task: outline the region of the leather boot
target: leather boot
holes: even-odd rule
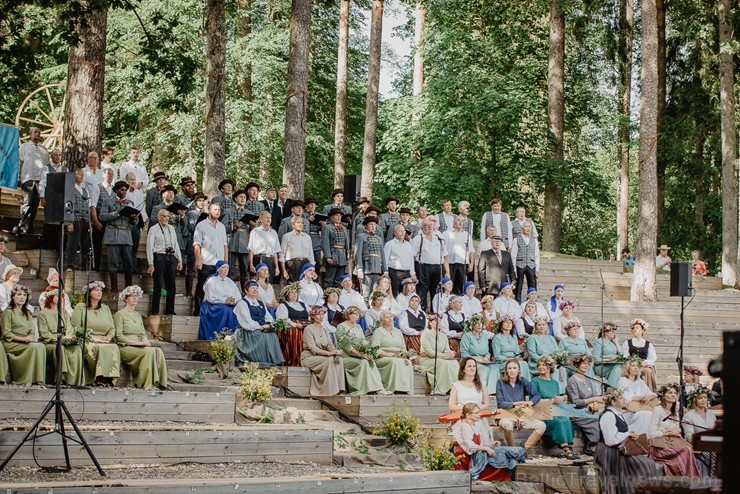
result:
[[[192,275],[186,275],[185,280],[185,295],[188,297],[192,297],[194,276]]]
[[[538,433],[537,431],[533,431],[529,437],[524,444],[525,452],[529,456],[530,451],[539,441],[543,434]]]
[[[112,272],[109,273],[110,281],[110,292],[113,293],[117,293],[118,291],[118,273]]]
[[[515,431],[511,430],[504,429],[504,436],[505,442],[507,446],[513,446],[515,445],[514,440],[514,432]]]
[[[128,287],[133,285],[133,273],[130,271],[124,273],[125,283],[125,287]]]

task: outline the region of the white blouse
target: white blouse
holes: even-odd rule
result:
[[[620,377],[618,383],[618,387],[623,390],[625,403],[629,403],[637,396],[646,396],[655,395],[652,391],[641,378],[638,378],[634,381],[626,377]]]
[[[692,409],[687,412],[684,417],[684,427],[685,439],[690,442],[691,442],[694,433],[699,433],[714,429],[716,422],[716,417],[712,410],[706,410],[706,418],[702,418],[698,412]]]
[[[558,342],[568,336],[564,330],[565,326],[571,322],[577,323],[579,328],[578,334],[578,338],[585,339],[585,332],[581,323],[579,319],[574,316],[569,319],[565,318],[565,317],[561,315],[558,317],[553,319],[553,330],[554,336]]]
[[[315,282],[305,278],[299,282],[301,290],[299,294],[299,300],[306,304],[309,309],[315,305],[323,305],[323,288]]]
[[[254,331],[259,329],[260,324],[252,319],[248,304],[254,306],[263,305],[265,309],[265,322],[268,323],[273,322],[273,318],[263,302],[259,300],[255,300],[245,297],[239,300],[234,308],[234,313],[241,328],[248,331]]]
[[[629,432],[619,432],[617,428],[615,414],[621,418],[626,421],[621,411],[614,407],[608,407],[614,414],[610,413],[602,413],[599,422],[604,441],[606,445],[611,447],[619,445],[629,437]]]
[[[411,309],[407,309],[402,312],[398,317],[399,328],[404,335],[415,336],[420,335],[422,331],[419,331],[409,326],[408,317],[408,312],[411,312],[414,316],[418,317],[422,312],[421,308],[415,311]],[[423,330],[426,330],[428,326],[428,318],[425,318],[425,322]]]
[[[653,367],[657,359],[657,354],[653,345],[643,338],[639,339],[635,338],[631,338],[624,341],[622,347],[622,352],[625,357],[630,357],[629,352],[629,341],[631,341],[633,347],[639,348],[643,348],[647,342],[648,346],[648,358],[644,361]]]
[[[267,289],[263,289],[261,285],[258,284],[258,293],[259,299],[267,305],[271,304],[276,301],[274,289],[271,283],[267,283]]]
[[[242,298],[241,294],[238,287],[234,281],[227,277],[222,279],[219,275],[207,278],[204,287],[204,299],[210,303],[215,304],[224,304],[227,298],[232,297],[237,301]]]
[[[463,306],[462,309],[463,312],[466,316],[468,318],[475,314],[479,314],[483,310],[481,305],[480,300],[475,297],[469,297],[466,295],[461,297]]]
[[[361,294],[353,289],[348,290],[342,289],[339,299],[339,304],[346,308],[353,306],[357,307],[363,311],[367,310],[367,306]]]
[[[453,294],[448,294],[444,292],[440,292],[435,294],[432,301],[432,305],[431,310],[436,313],[440,314],[446,311],[449,301]]]
[[[509,315],[515,320],[519,318],[522,311],[519,305],[516,300],[508,297],[499,297],[494,300],[494,309],[498,312],[499,316]]]

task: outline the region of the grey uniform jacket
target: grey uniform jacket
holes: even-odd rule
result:
[[[249,230],[249,225],[243,224],[237,228],[237,223],[244,215],[248,213],[244,207],[240,211],[238,207],[228,210],[222,221],[225,226],[229,240],[229,252],[248,254]]]
[[[349,246],[349,234],[347,228],[340,224],[338,230],[333,223],[327,223],[322,230],[322,247],[324,259],[332,258],[334,266],[346,266]]]
[[[389,212],[386,212],[381,214],[379,218],[378,229],[378,233],[383,236],[386,242],[391,240],[394,236],[393,231],[395,225],[400,223],[400,214],[397,212],[393,213]]]
[[[129,227],[132,223],[131,219],[118,214],[127,206],[133,207],[133,203],[129,200],[124,199],[119,201],[116,195],[103,200],[101,205],[100,220],[106,223],[103,239],[103,244],[108,245],[132,245],[132,239]]]
[[[372,235],[365,233],[361,233],[357,238],[355,249],[355,260],[357,267],[362,269],[364,274],[381,274],[387,272],[386,264],[386,260],[383,249],[384,247],[384,242],[382,238],[376,234]]]

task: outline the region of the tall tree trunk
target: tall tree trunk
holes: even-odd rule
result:
[[[560,170],[564,155],[563,143],[564,127],[564,88],[565,46],[564,37],[565,23],[561,0],[552,0],[550,8],[550,29],[548,79],[548,124],[553,150],[550,156],[550,166],[557,170]],[[546,251],[559,252],[561,244],[561,189],[559,181],[546,183],[545,187],[543,232],[544,238],[543,246]]]
[[[658,88],[657,137],[658,135],[657,148],[657,187],[658,207],[657,213],[658,235],[662,226],[663,222],[665,207],[665,189],[667,162],[660,137],[662,135],[663,119],[666,102],[666,37],[665,12],[664,0],[656,0],[657,24],[658,36],[657,40],[658,52],[657,66]]]
[[[638,221],[636,249],[636,259],[630,297],[632,301],[653,301],[657,298],[655,258],[657,245],[657,170],[658,92],[658,36],[656,0],[641,0],[642,19],[641,70],[641,91],[640,114]]]
[[[103,110],[106,41],[107,27],[107,9],[90,9],[86,14],[84,21],[77,24],[75,28],[79,41],[76,45],[70,47],[68,55],[68,70],[64,114],[64,137],[63,160],[72,170],[85,165],[87,153],[94,151],[101,152],[101,143],[103,131]],[[88,1],[83,1],[82,8],[90,8]]]
[[[253,121],[252,105],[253,99],[252,64],[248,62],[241,67],[240,77],[237,88],[240,99],[248,104],[248,109],[244,116],[247,132],[251,132]],[[238,0],[238,4],[242,14],[237,19],[237,35],[241,38],[247,38],[251,36],[251,0]],[[239,154],[244,154],[244,160],[248,167],[250,173],[253,167],[258,163],[252,146],[245,150]],[[261,184],[266,181],[260,180]]]
[[[346,143],[347,109],[348,63],[350,0],[340,0],[338,51],[335,123],[335,143],[334,166],[334,188],[343,188],[346,169]]]
[[[704,167],[704,146],[706,138],[706,127],[702,119],[695,116],[695,140],[694,155],[693,159],[694,163],[695,191],[695,222],[698,231],[704,232],[704,203],[706,184],[705,186]]]
[[[225,0],[206,0],[206,33],[207,37],[206,56],[206,115],[205,119],[206,127],[203,184],[204,193],[211,197],[218,195],[218,183],[225,178],[225,71],[226,54]]]
[[[634,9],[633,0],[620,0],[620,5],[618,29],[619,43],[618,47],[619,97],[619,113],[618,144],[620,168],[619,174],[617,222],[618,242],[617,256],[620,260],[622,249],[629,247],[629,195],[630,133],[631,96],[633,32],[633,25]]]
[[[308,87],[311,13],[311,0],[292,0],[290,28],[290,51],[288,69],[288,80],[286,101],[285,144],[283,182],[288,185],[289,197],[302,199],[304,195],[306,138],[306,128],[308,105]]]
[[[413,96],[419,95],[422,91],[424,83],[424,52],[423,48],[424,38],[424,28],[426,17],[426,6],[421,2],[417,2],[416,7],[415,27],[414,46],[415,49],[414,54],[413,87]]]
[[[731,0],[719,0],[720,40],[720,89],[722,172],[722,204],[723,208],[722,227],[722,265],[723,285],[734,286],[738,284],[737,268],[740,263],[738,256],[738,197],[737,154],[737,139],[735,123],[734,70],[732,53],[729,46],[733,39],[732,25],[726,20],[731,8]]]
[[[366,112],[362,167],[361,194],[372,200],[374,185],[374,171],[376,152],[376,146],[378,115],[378,100],[381,58],[382,27],[383,13],[383,0],[372,0],[372,9],[370,39],[370,52],[368,70],[368,84],[366,100]]]

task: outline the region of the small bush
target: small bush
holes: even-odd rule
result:
[[[459,461],[455,456],[451,450],[452,446],[450,442],[445,442],[441,445],[432,445],[428,439],[424,439],[415,447],[415,452],[421,460],[425,468],[432,471],[447,470],[452,470]]]
[[[257,402],[264,402],[269,401],[272,397],[272,382],[274,371],[259,368],[258,364],[254,363],[248,363],[242,368],[243,372],[240,383],[242,396],[249,400]]]
[[[374,429],[374,433],[387,438],[392,444],[397,445],[407,444],[418,434],[420,426],[420,420],[412,416],[409,409],[405,409],[403,414],[397,410],[392,409],[387,415],[379,426]]]

